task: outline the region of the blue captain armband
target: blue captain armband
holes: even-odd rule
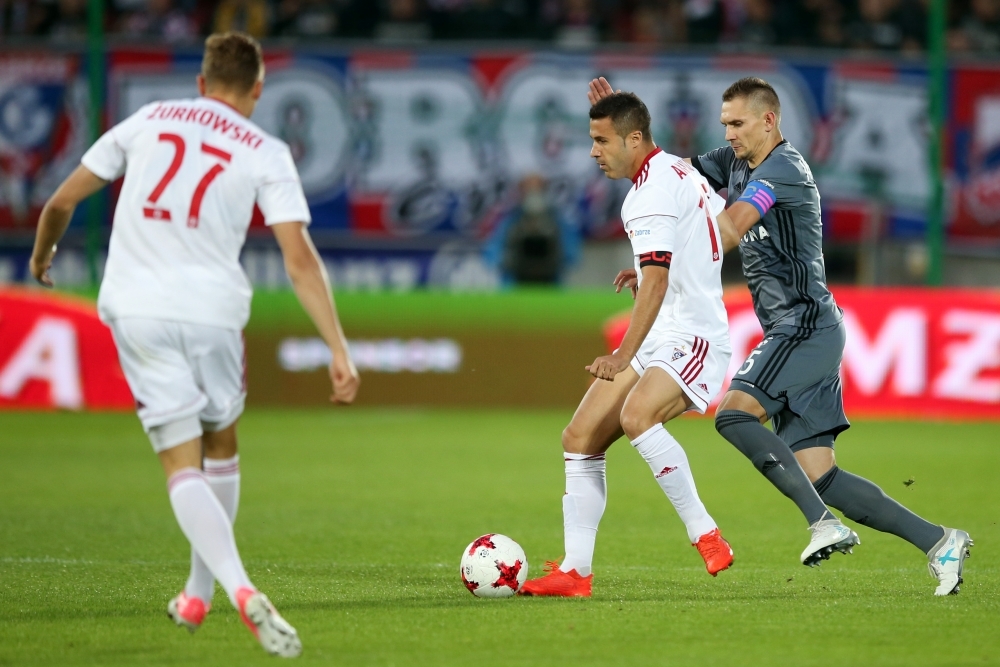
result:
[[[756,208],[762,218],[772,208],[776,201],[776,197],[770,184],[760,180],[755,180],[748,183],[742,194],[737,201],[749,203]]]

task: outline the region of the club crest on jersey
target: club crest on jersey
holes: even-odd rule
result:
[[[676,361],[686,356],[686,353],[678,348],[675,347],[672,357],[672,361]]]
[[[751,228],[742,238],[742,242],[745,243],[756,242],[770,237],[770,235],[767,231],[764,225],[760,224],[757,228]]]

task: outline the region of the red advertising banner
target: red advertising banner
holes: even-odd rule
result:
[[[134,403],[117,358],[117,353],[110,330],[99,320],[95,307],[90,302],[34,291],[7,288],[0,290],[0,409],[133,409]]]
[[[845,406],[849,416],[1000,420],[1000,291],[904,289],[864,289],[838,286],[832,290],[838,303],[844,311],[847,339],[842,366]],[[763,335],[747,291],[726,294],[733,354],[725,387],[751,351]],[[605,332],[609,348],[617,347],[627,327],[627,316],[610,321]]]

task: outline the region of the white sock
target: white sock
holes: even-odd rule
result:
[[[566,490],[563,500],[565,543],[565,557],[560,567],[560,571],[567,572],[574,569],[582,576],[588,576],[591,570],[598,526],[606,506],[606,462],[604,454],[592,455],[565,453]]]
[[[231,524],[235,523],[239,500],[240,485],[239,454],[227,459],[204,459],[203,466],[206,479],[214,494],[224,508]],[[192,547],[191,554],[191,571],[184,590],[189,597],[197,597],[210,604],[214,594],[215,580],[207,566]]]
[[[244,568],[237,550],[231,524],[223,507],[212,491],[203,472],[195,468],[183,468],[172,475],[168,481],[169,496],[178,524],[191,545],[226,591],[235,607],[237,590],[244,587],[253,588]]]
[[[689,539],[692,544],[696,543],[699,537],[718,527],[699,498],[686,454],[681,446],[665,429],[662,424],[657,424],[638,437],[632,443],[649,465],[657,481],[673,505],[686,527]]]

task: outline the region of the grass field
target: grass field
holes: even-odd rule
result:
[[[300,632],[305,648],[300,663],[331,665],[980,665],[1000,663],[999,489],[996,484],[998,425],[861,422],[843,436],[838,449],[843,465],[878,482],[893,495],[933,520],[966,528],[977,541],[960,596],[935,599],[922,554],[900,540],[858,527],[863,546],[812,571],[796,561],[808,537],[801,517],[703,420],[680,420],[670,428],[687,447],[704,499],[736,550],[736,565],[716,579],[709,577],[645,464],[624,440],[609,455],[609,504],[597,545],[595,594],[592,600],[517,599],[494,601],[475,599],[463,589],[457,567],[462,548],[482,532],[504,532],[523,544],[535,575],[545,559],[561,556],[562,467],[558,438],[569,412],[350,410],[249,412],[241,422],[244,489],[236,533],[250,574]],[[3,414],[0,425],[0,665],[272,665],[220,593],[203,629],[191,637],[166,619],[165,604],[182,586],[188,569],[188,549],[169,509],[163,477],[133,414]]]

